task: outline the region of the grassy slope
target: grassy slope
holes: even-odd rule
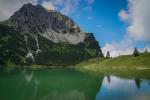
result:
[[[145,53],[141,54],[139,55],[141,56],[135,57],[131,55],[122,56],[110,59],[91,59],[81,63],[77,65],[76,64],[76,69],[84,71],[86,70],[87,72],[87,70],[92,71],[96,73],[111,74],[120,75],[118,76],[127,77],[125,76],[132,77],[143,78],[150,79],[150,53],[144,54]]]
[[[80,67],[86,66],[105,67],[116,67],[114,66],[121,67],[150,67],[150,53],[144,53],[142,54],[138,55],[140,56],[135,57],[132,55],[128,55],[117,57],[110,59],[104,59],[106,58],[100,59],[95,58],[97,59],[91,59],[81,63],[76,66],[82,66]]]

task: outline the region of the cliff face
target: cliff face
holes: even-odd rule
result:
[[[15,24],[16,28],[19,32],[26,33],[37,33],[42,36],[56,43],[61,42],[66,42],[70,44],[76,44],[84,41],[85,36],[86,34],[80,30],[80,28],[68,17],[56,11],[50,10],[52,11],[49,11],[44,8],[40,6],[34,6],[31,4],[25,4],[23,7],[12,16],[11,17],[10,19],[13,24]]]
[[[16,64],[28,64],[30,63],[46,65],[71,65],[79,63],[79,62],[90,58],[97,57],[103,57],[103,55],[100,47],[98,43],[95,39],[92,33],[87,33],[82,31],[79,26],[74,23],[73,20],[66,16],[56,11],[51,10],[49,11],[41,6],[37,5],[38,6],[35,6],[31,4],[25,4],[25,5],[12,15],[7,21],[1,22],[0,27],[0,43],[1,41],[0,50],[0,64],[4,64],[8,61],[10,61]]]

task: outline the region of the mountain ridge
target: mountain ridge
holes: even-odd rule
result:
[[[35,6],[29,3],[30,4],[26,4],[16,12],[15,13],[15,14],[10,17],[11,22],[15,24],[16,29],[20,32],[25,33],[38,33],[42,36],[56,43],[61,42],[66,42],[72,44],[76,44],[84,41],[85,35],[87,35],[83,32],[81,30],[76,24],[73,20],[68,17],[64,15],[63,15],[57,11],[52,11],[50,12],[46,10],[46,9],[39,6]],[[25,26],[23,27],[22,28],[22,23]],[[71,33],[73,34],[70,34]]]
[[[24,5],[17,11],[6,21],[1,22],[0,27],[0,42],[2,42],[0,49],[1,53],[0,54],[0,62],[4,64],[9,60],[14,63],[18,65],[19,64],[29,64],[50,65],[73,65],[78,63],[84,60],[95,57],[103,57],[103,54],[100,47],[93,34],[89,33],[83,32],[80,28],[73,20],[57,11],[48,11],[44,8],[41,6],[36,6],[29,3]],[[17,49],[15,53],[14,48]],[[15,40],[15,37],[19,37],[17,38]],[[14,44],[15,41],[15,46]],[[7,51],[9,52],[4,52]]]

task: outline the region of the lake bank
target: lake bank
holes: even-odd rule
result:
[[[136,57],[132,56],[134,55],[129,55],[117,57],[108,59],[104,58],[98,59],[100,58],[96,58],[88,60],[78,64],[75,66],[52,66],[36,65],[32,65],[26,66],[28,65],[22,66],[6,67],[5,69],[6,71],[10,71],[16,69],[44,69],[65,69],[65,68],[78,70],[82,72],[92,73],[96,74],[103,73],[105,75],[118,75],[124,77],[124,76],[133,77],[148,79],[150,79],[150,53],[143,53]]]

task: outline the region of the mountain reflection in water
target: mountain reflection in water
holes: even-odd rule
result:
[[[103,74],[99,75],[95,75],[87,73],[83,73],[75,70],[69,69],[52,69],[30,70],[24,69],[26,70],[19,70],[8,73],[9,72],[0,71],[0,100],[150,100],[150,82],[145,80],[134,78],[136,79],[125,79],[114,76],[108,76],[110,75],[104,76]]]

